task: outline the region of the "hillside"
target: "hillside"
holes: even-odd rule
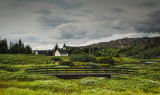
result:
[[[127,38],[119,39],[114,41],[106,42],[101,42],[96,44],[92,44],[88,46],[97,47],[109,47],[110,48],[119,47],[134,46],[145,46],[156,45],[160,45],[160,37],[153,37],[151,38],[145,37],[141,38]]]

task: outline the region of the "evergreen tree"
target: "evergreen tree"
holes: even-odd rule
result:
[[[14,44],[11,42],[10,43],[10,53],[15,54],[31,54],[32,53],[32,49],[28,44],[25,48],[24,44],[20,38],[18,42]]]
[[[25,51],[26,54],[31,54],[32,52],[32,50],[30,46],[28,44],[25,49],[26,49],[26,53]]]
[[[0,52],[1,54],[5,54],[8,53],[8,46],[6,38],[1,40],[0,41]]]
[[[59,47],[57,43],[56,44],[54,48],[55,51],[58,50],[58,46]]]

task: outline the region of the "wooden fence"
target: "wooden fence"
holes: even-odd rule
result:
[[[30,69],[26,69],[26,73],[30,73],[45,74],[51,75],[59,77],[85,77],[89,76],[100,77],[105,77],[107,76],[117,74],[115,75],[122,74],[130,74],[137,75],[138,73],[137,69],[125,68],[108,67],[73,67],[61,68],[63,67],[59,68],[48,67],[46,68],[40,68]]]

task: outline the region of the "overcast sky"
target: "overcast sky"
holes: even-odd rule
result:
[[[127,37],[133,38],[138,37],[151,37],[160,36],[160,0],[0,0],[0,39],[5,38],[9,41],[16,42],[20,37],[25,44],[29,44],[33,49],[50,49],[54,48],[54,47],[57,42],[60,46],[64,43],[70,46],[76,46],[87,45],[100,42],[105,42],[122,38]]]

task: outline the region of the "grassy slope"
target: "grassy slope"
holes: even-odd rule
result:
[[[45,75],[28,75],[24,73],[24,69],[31,67],[29,66],[34,66],[38,65],[43,66],[50,66],[53,64],[46,64],[46,61],[50,59],[52,57],[48,56],[44,56],[22,55],[17,55],[1,54],[0,57],[0,63],[3,64],[14,64],[16,65],[11,65],[20,68],[20,71],[14,72],[9,72],[1,70],[0,71],[0,80],[1,78],[0,85],[0,95],[53,95],[51,94],[57,95],[66,94],[71,95],[69,94],[78,95],[80,94],[83,95],[114,95],[156,95],[154,94],[160,95],[160,80],[158,75],[155,75],[160,73],[160,71],[155,71],[154,69],[160,68],[160,65],[158,64],[145,65],[141,64],[120,64],[115,66],[118,67],[127,67],[140,69],[139,72],[143,74],[145,73],[149,73],[148,75],[130,76],[114,76],[113,75],[111,79],[103,78],[89,78],[77,79],[67,80],[59,79],[54,77],[50,77]],[[127,58],[123,58],[121,61],[126,63],[133,62],[137,62],[137,60]],[[20,60],[23,60],[25,65],[18,65],[20,64]],[[64,60],[69,60],[69,58],[67,57],[60,57]],[[120,61],[120,59],[116,58],[114,58],[118,61]],[[77,64],[80,62],[73,62]],[[84,63],[79,63],[82,64]]]
[[[19,65],[21,64],[21,60],[23,60],[24,64],[24,65],[35,64],[35,65],[40,64],[46,64],[48,60],[50,60],[52,56],[41,56],[39,55],[37,56],[29,54],[0,54],[0,63],[3,64]],[[61,59],[65,60],[63,61],[68,61],[69,59],[69,57],[61,57]],[[52,64],[52,61],[51,62]]]
[[[0,57],[0,63],[7,64],[12,64],[12,65],[16,64],[17,65],[22,63],[19,61],[23,60],[24,64],[42,64],[48,62],[46,61],[50,59],[50,57],[48,56],[35,56],[31,55],[17,54],[1,54]]]

